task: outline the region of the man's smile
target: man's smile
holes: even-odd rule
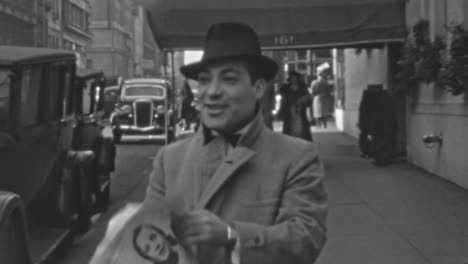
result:
[[[219,115],[221,114],[227,109],[228,105],[224,104],[216,103],[204,103],[203,105],[209,115]]]

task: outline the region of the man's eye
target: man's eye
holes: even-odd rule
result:
[[[210,77],[206,75],[199,75],[198,78],[198,82],[201,83],[205,83],[209,81],[210,79]]]
[[[233,76],[227,75],[229,76],[223,76],[223,80],[226,82],[230,83],[234,83],[238,81],[238,80],[237,76]]]

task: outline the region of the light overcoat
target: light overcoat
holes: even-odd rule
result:
[[[281,263],[312,264],[326,241],[326,231],[325,222],[327,207],[327,197],[323,181],[324,174],[322,162],[319,158],[316,146],[311,142],[277,133],[267,129],[259,113],[246,133],[240,137],[239,143],[220,163],[212,177],[206,182],[203,172],[217,150],[212,146],[212,142],[206,142],[203,127],[194,136],[175,143],[161,149],[155,158],[144,204],[149,206],[166,198],[177,197],[184,210],[205,209],[212,211],[223,220],[231,224],[239,233],[241,243],[240,262],[246,264],[269,263]],[[226,263],[225,252],[223,248],[199,246],[198,251],[199,262],[204,264],[215,263]]]

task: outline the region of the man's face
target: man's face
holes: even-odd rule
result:
[[[254,114],[256,101],[261,98],[267,83],[262,79],[252,83],[246,64],[239,62],[224,62],[209,66],[204,70],[200,72],[198,77],[199,85],[199,98],[201,119],[206,126],[220,133],[232,133],[241,128],[249,122]]]

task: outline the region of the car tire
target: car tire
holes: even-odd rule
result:
[[[112,132],[113,132],[113,140],[115,144],[117,144],[121,143],[122,136],[122,132],[119,130],[114,129]]]

